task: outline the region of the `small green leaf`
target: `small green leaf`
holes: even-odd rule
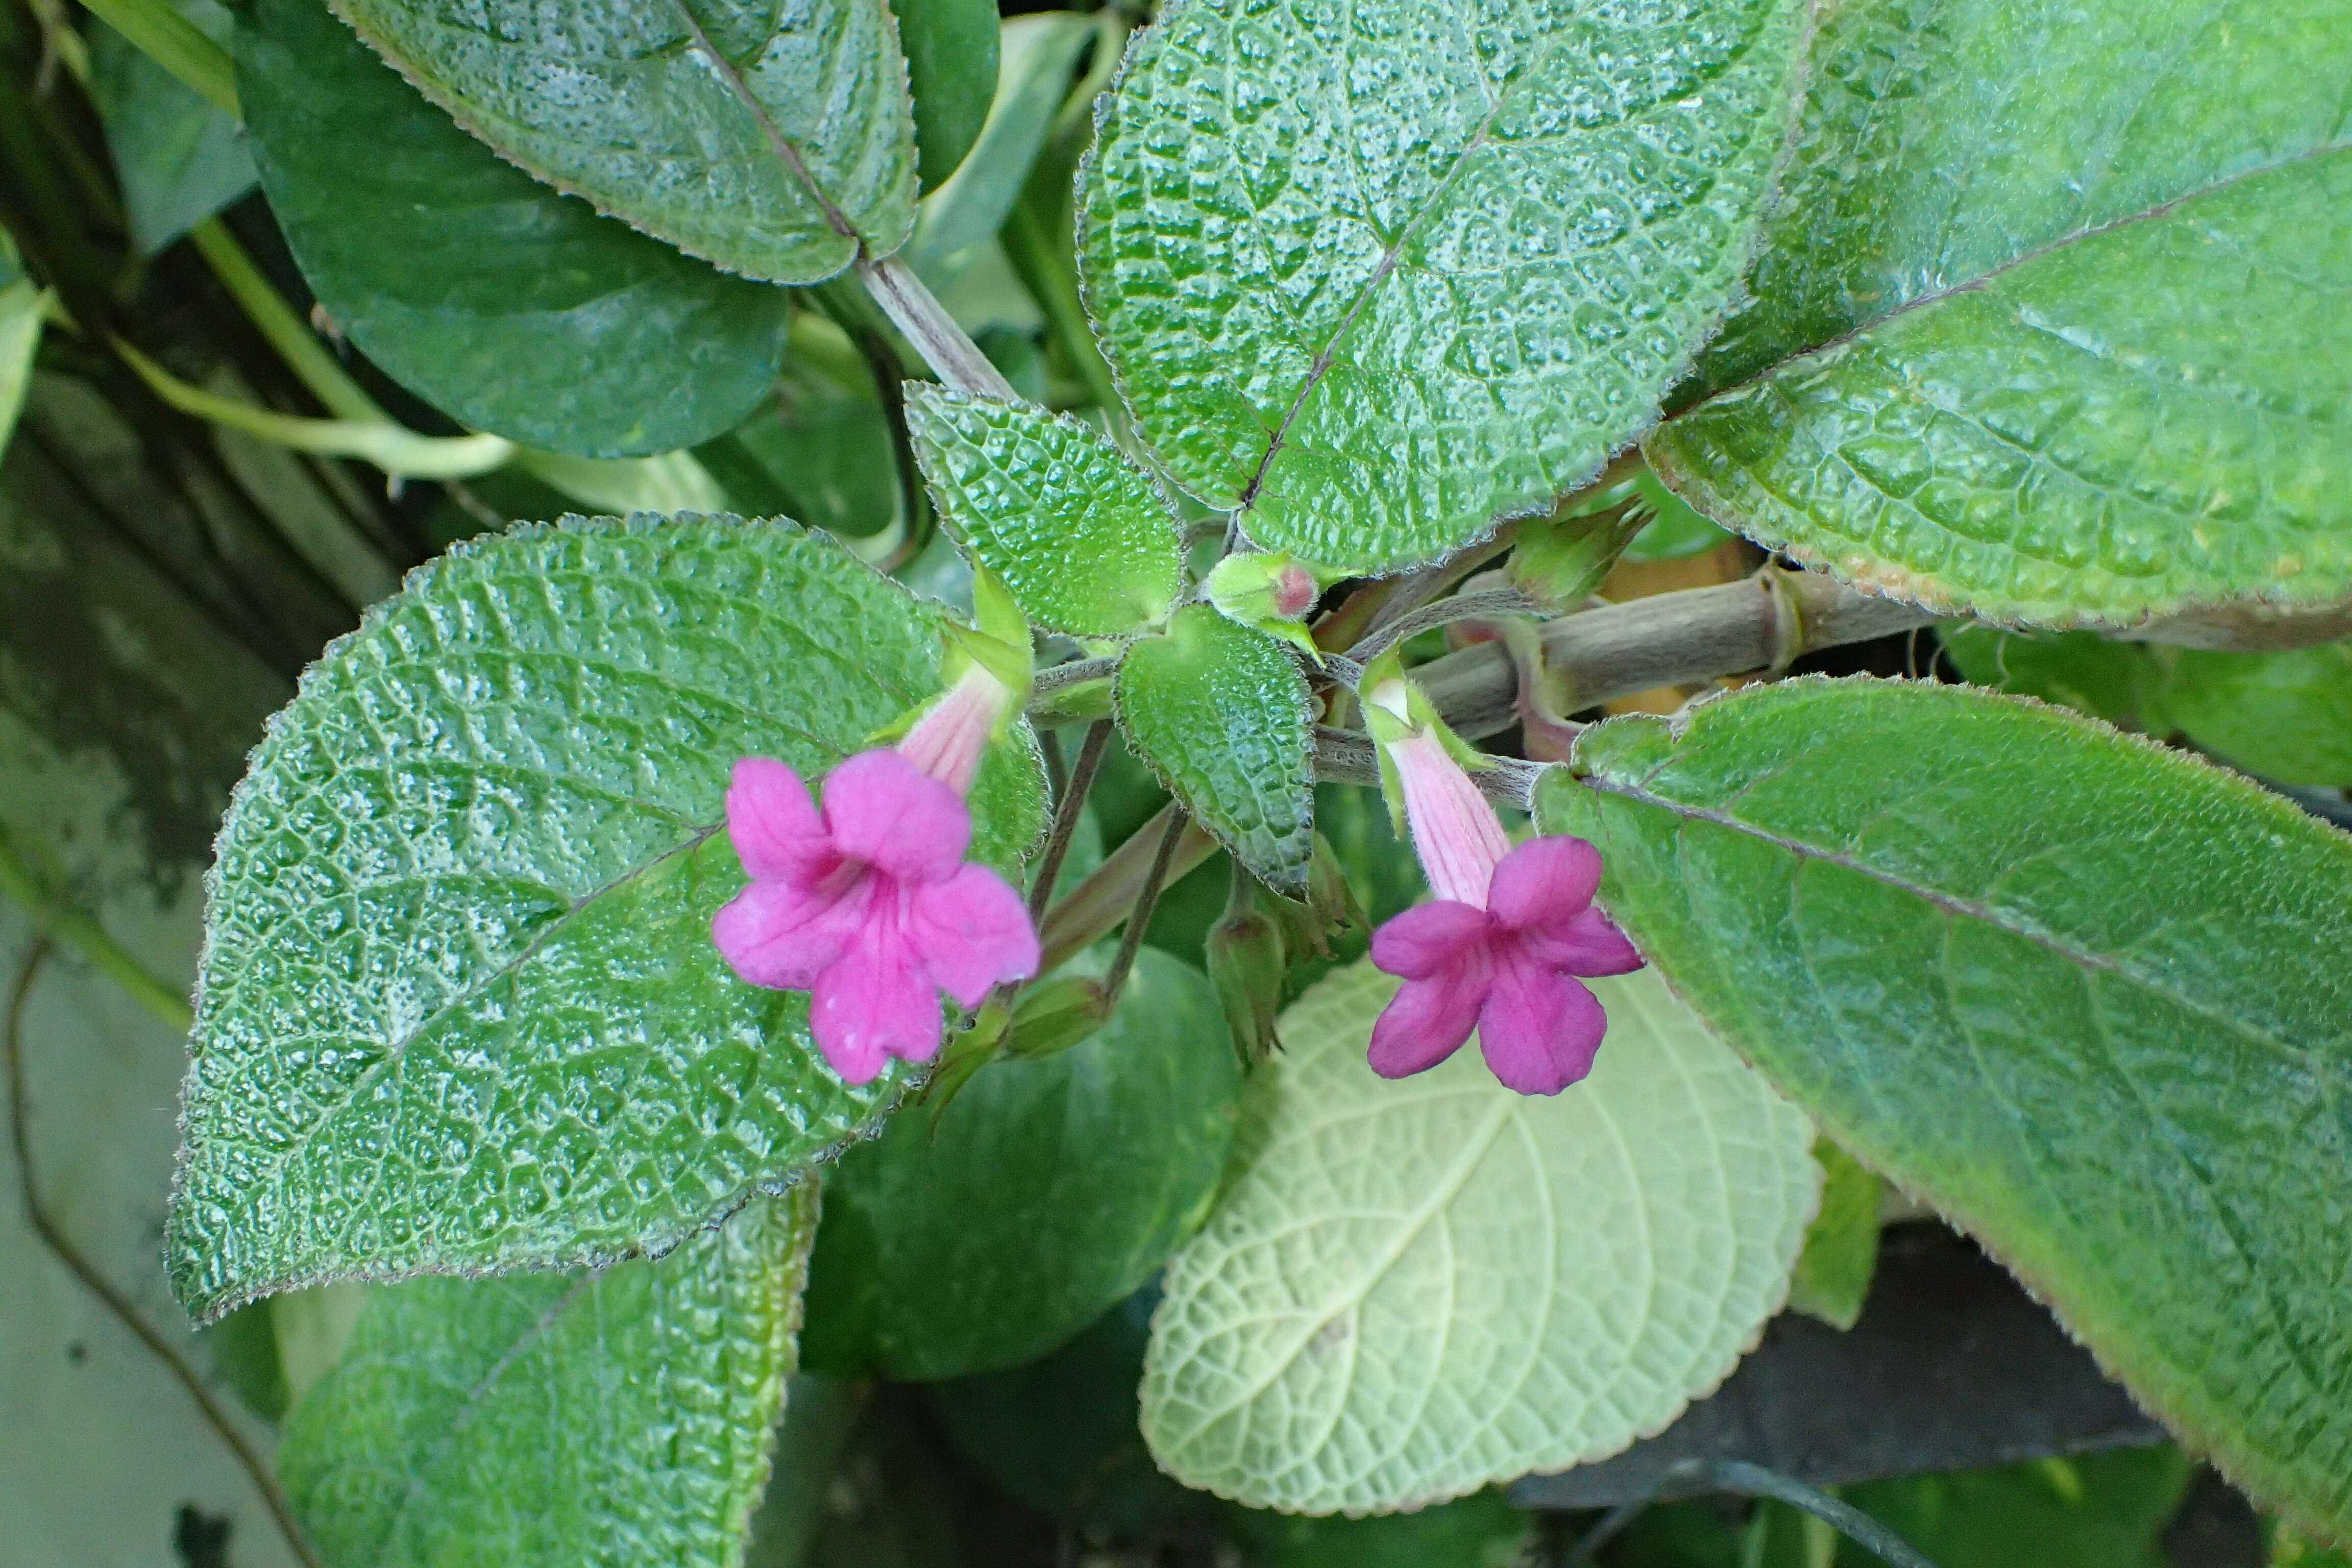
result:
[[[2172,656],[2163,691],[2164,710],[2170,722],[2200,745],[2267,779],[2285,784],[2332,786],[2352,785],[2352,641],[2279,653],[2246,654],[2183,649]]]
[[[1208,605],[1195,604],[1177,612],[1165,635],[1132,645],[1118,670],[1114,692],[1119,721],[1129,742],[1186,808],[1265,883],[1292,897],[1303,897],[1313,848],[1312,742],[1307,683],[1291,655],[1265,635],[1230,621]]]
[[[135,245],[142,257],[153,256],[196,224],[234,204],[254,186],[257,174],[244,135],[230,115],[190,88],[110,26],[89,29],[92,97],[100,114]],[[229,11],[209,0],[178,0],[172,5],[216,45],[228,45],[236,24]]]
[[[1857,1157],[1963,1226],[2014,1268],[2139,1399],[2253,1494],[2324,1531],[2352,1527],[2352,1337],[2343,1332],[2343,1259],[2352,1253],[2352,1124],[2342,1086],[2352,1062],[2352,839],[2232,776],[2067,712],[1967,689],[1912,682],[1807,680],[1748,689],[1694,709],[1681,723],[1623,718],[1586,731],[1575,752],[1587,784],[1554,774],[1537,803],[1544,826],[1592,838],[1607,857],[1609,907],[1680,994]]]
[[[725,0],[682,0],[675,5],[617,7],[584,0],[493,0],[461,14],[407,0],[335,0],[336,12],[458,123],[532,174],[729,271],[784,283],[813,283],[844,270],[865,250],[885,256],[904,242],[913,221],[916,153],[903,58],[885,0],[819,0],[779,9]]]
[[[1179,482],[1218,509],[1242,507],[1251,538],[1335,568],[1368,572],[1434,556],[1582,482],[1643,428],[1727,305],[1746,263],[1790,115],[1809,7],[1793,0],[1684,0],[1628,10],[1561,0],[1519,5],[1386,0],[1315,22],[1230,2],[1175,7],[1130,50],[1086,183],[1082,269],[1107,355],[1142,430]]]
[[[1816,1140],[1814,1156],[1825,1173],[1821,1210],[1806,1235],[1790,1288],[1790,1307],[1843,1330],[1851,1330],[1859,1320],[1874,1271],[1880,1235],[1884,1181],[1828,1138]]]
[[[690,516],[566,521],[462,547],[419,574],[311,670],[257,753],[221,831],[179,1181],[166,1245],[181,1298],[204,1317],[257,1295],[320,1279],[592,1263],[672,1247],[763,1190],[776,1190],[868,1127],[905,1081],[897,1067],[863,1089],[843,1085],[807,1038],[806,998],[736,981],[709,938],[711,914],[743,884],[721,817],[731,763],[745,754],[780,757],[812,779],[937,688],[939,616],[824,540],[790,526]],[[1036,832],[1041,785],[1034,755],[996,748],[972,792],[976,854],[1007,867]]]
[[[936,191],[958,170],[980,134],[996,89],[999,71],[1000,24],[995,0],[889,0],[907,70],[922,191]]]
[[[262,0],[245,14],[238,38],[240,91],[272,209],[321,305],[382,369],[464,424],[533,446],[586,458],[648,454],[686,447],[733,427],[769,394],[782,351],[787,305],[782,291],[721,274],[533,180],[461,132],[312,0]]]
[[[933,1124],[921,1107],[894,1119],[878,1140],[850,1150],[826,1179],[826,1215],[812,1269],[805,1357],[811,1368],[833,1375],[904,1380],[949,1377],[1018,1365],[1054,1350],[1135,1289],[1200,1225],[1233,1140],[1238,1074],[1213,992],[1195,968],[1148,949],[1140,955],[1112,1021],[1078,1047],[1036,1061],[1000,1060],[977,1072]]]
[[[373,1293],[341,1361],[290,1415],[278,1461],[290,1501],[330,1568],[441,1568],[455,1563],[634,1568],[655,1562],[728,1568],[741,1562],[748,1521],[761,1496],[793,1359],[801,1287],[816,1216],[814,1187],[757,1202],[657,1261],[632,1261],[586,1274],[535,1273],[486,1280],[430,1279]]]
[[[909,435],[942,517],[973,558],[1001,578],[1029,619],[1046,628],[1091,637],[1125,636],[1165,617],[1180,589],[1181,538],[1173,509],[1148,477],[1105,437],[1069,416],[982,399],[929,384],[909,385],[906,405]]]
[[[1521,1097],[1497,1084],[1473,1047],[1406,1083],[1378,1079],[1364,1058],[1371,1026],[1397,984],[1363,963],[1320,981],[1280,1021],[1286,1049],[1251,1077],[1233,1175],[1207,1229],[1171,1263],[1144,1374],[1143,1430],[1161,1465],[1181,1480],[1254,1506],[1308,1513],[1387,1511],[1443,1500],[1531,1470],[1559,1469],[1615,1452],[1720,1383],[1780,1302],[1819,1190],[1809,1122],[1726,1048],[1649,973],[1594,984],[1612,1023],[1593,1076],[1556,1099]]]
[[[2221,0],[2209,6],[2098,0],[2052,9],[1990,0],[1858,0],[1824,14],[1795,159],[1742,310],[1728,323],[1693,391],[1715,394],[1652,437],[1647,449],[1670,483],[1712,518],[1846,577],[1937,609],[1964,609],[2003,623],[2128,625],[2174,610],[2240,598],[2301,606],[2352,595],[2352,131],[2338,91],[2347,60],[2338,0]]]

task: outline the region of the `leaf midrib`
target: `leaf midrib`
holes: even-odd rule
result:
[[[814,176],[795,144],[782,132],[750,88],[735,63],[718,48],[687,0],[671,0],[692,37],[694,47],[699,50],[761,132],[772,152],[813,198],[828,226],[864,253],[864,238]]]

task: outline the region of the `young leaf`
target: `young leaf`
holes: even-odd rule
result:
[[[1397,984],[1363,963],[1318,982],[1281,1020],[1286,1049],[1250,1079],[1234,1175],[1207,1229],[1172,1262],[1146,1363],[1143,1426],[1160,1463],[1179,1479],[1251,1505],[1311,1513],[1404,1510],[1615,1452],[1720,1383],[1780,1302],[1819,1190],[1810,1126],[1646,973],[1595,983],[1612,1026],[1591,1078],[1553,1100],[1511,1093],[1467,1050],[1408,1083],[1378,1079],[1364,1058],[1370,1027]]]
[[[1179,481],[1217,508],[1244,507],[1251,537],[1333,567],[1369,572],[1433,556],[1583,480],[1654,418],[1657,402],[1723,310],[1751,249],[1759,202],[1788,129],[1808,7],[1795,0],[1674,0],[1628,12],[1567,0],[1378,0],[1333,16],[1261,15],[1232,0],[1195,0],[1171,10],[1131,51],[1087,179],[1082,258],[1087,297],[1136,420]]]
[[[998,83],[1001,24],[994,0],[890,0],[907,69],[921,189],[935,192],[955,173],[979,137]]]
[[[898,247],[912,226],[916,150],[903,60],[886,0],[820,0],[779,9],[721,0],[684,0],[675,6],[614,6],[583,0],[494,0],[462,14],[404,0],[336,0],[336,12],[457,122],[534,175],[729,271],[784,283],[813,283],[843,270],[865,249],[880,256]]]
[[[1087,637],[1125,636],[1165,617],[1181,587],[1181,533],[1173,509],[1149,477],[1105,437],[1066,415],[975,398],[940,386],[910,385],[906,402],[909,435],[943,519],[975,559],[1000,577],[1029,619],[1045,627]]]
[[[1683,996],[1861,1159],[1963,1225],[2018,1271],[2139,1398],[2258,1497],[2327,1531],[2352,1527],[2352,1336],[2344,1331],[2343,1258],[2352,1251],[2352,1128],[2342,1087],[2352,1056],[2352,839],[2231,776],[2063,711],[1966,689],[1906,682],[1811,680],[1753,689],[1703,705],[1680,724],[1626,718],[1585,731],[1575,755],[1590,780],[1549,779],[1537,804],[1545,827],[1593,838],[1608,858],[1608,906]]]
[[[579,1264],[668,1248],[763,1190],[775,1190],[865,1129],[898,1093],[902,1068],[853,1089],[826,1068],[806,1034],[806,997],[738,982],[711,944],[710,917],[744,882],[721,820],[729,770],[740,755],[777,756],[812,779],[937,687],[938,616],[832,544],[793,527],[689,516],[581,521],[464,546],[418,574],[312,670],[260,748],[222,828],[186,1110],[186,1144],[166,1243],[176,1289],[199,1316],[284,1287],[329,1279]],[[1003,866],[1034,836],[1041,787],[1034,757],[997,749],[972,792],[977,853]]]
[[[1923,8],[1896,0],[1861,0],[1825,16],[1794,167],[1742,310],[1704,367],[1704,401],[1647,443],[1660,473],[1703,510],[1769,544],[1908,599],[2010,622],[2128,624],[2179,607],[2245,597],[2301,605],[2352,593],[2352,131],[2337,90],[2352,58],[2336,0],[2227,0],[2214,7],[2103,0],[2059,10],[1968,0]]]
[[[2169,721],[2197,743],[2267,779],[2285,784],[2335,786],[2352,784],[2352,642],[2338,643],[2269,655],[2181,650],[2173,659],[2164,685],[2164,710]]]
[[[1177,612],[1164,635],[1131,646],[1117,672],[1114,699],[1127,739],[1184,807],[1266,884],[1292,897],[1303,897],[1313,845],[1312,740],[1307,684],[1291,655],[1268,637],[1228,620],[1209,605],[1195,604]]]
[[[1150,949],[1139,958],[1110,1023],[1080,1046],[1035,1061],[1002,1061],[984,1068],[950,1101],[936,1128],[922,1106],[894,1119],[878,1140],[850,1150],[825,1180],[826,1216],[812,1268],[806,1363],[833,1375],[913,1380],[950,1377],[1013,1366],[1048,1353],[1138,1287],[1201,1223],[1231,1146],[1239,1075],[1213,994],[1196,968]]]
[[[783,348],[787,304],[782,291],[723,275],[533,180],[456,127],[313,0],[261,0],[244,14],[237,41],[240,95],[271,206],[320,303],[383,370],[462,423],[531,446],[586,458],[649,454],[683,447],[733,427],[769,394]]]
[[[630,1568],[653,1561],[725,1568],[741,1563],[747,1523],[762,1490],[793,1353],[800,1291],[816,1215],[813,1185],[754,1204],[658,1261],[630,1261],[586,1274],[535,1273],[483,1280],[430,1279],[373,1293],[340,1362],[289,1416],[278,1461],[289,1496],[329,1568],[436,1568],[454,1563]]]

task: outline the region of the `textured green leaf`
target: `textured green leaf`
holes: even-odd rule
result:
[[[1789,1307],[1847,1331],[1858,1321],[1874,1271],[1880,1236],[1884,1181],[1826,1137],[1816,1141],[1814,1155],[1825,1173],[1821,1209],[1807,1232],[1791,1284]]]
[[[916,153],[903,59],[886,0],[815,0],[782,9],[723,0],[685,0],[665,6],[614,6],[584,0],[494,0],[462,13],[408,0],[333,0],[337,12],[430,99],[504,156],[549,183],[730,271],[786,283],[811,283],[845,269],[865,247],[887,255],[905,240],[913,221]]]
[[[246,13],[238,38],[240,94],[272,207],[319,301],[381,368],[462,423],[530,445],[580,456],[607,457],[670,451],[732,428],[767,395],[782,353],[787,305],[782,291],[721,274],[533,180],[461,132],[369,52],[315,0],[262,0]]]
[[[1189,0],[1132,49],[1087,179],[1082,259],[1087,294],[1128,403],[1175,479],[1214,507],[1244,506],[1251,537],[1334,566],[1370,571],[1437,554],[1585,479],[1654,418],[1656,404],[1724,310],[1757,234],[1756,212],[1789,123],[1807,6],[1791,0],[1663,0],[1633,8],[1577,1],[1294,0],[1278,6]]]
[[[1192,605],[1173,616],[1166,635],[1133,644],[1119,667],[1114,688],[1119,720],[1129,743],[1197,819],[1267,885],[1294,897],[1303,896],[1313,844],[1312,738],[1307,682],[1290,654],[1266,636],[1229,620],[1206,605]]]
[[[2201,746],[2267,779],[2287,784],[2335,786],[2352,784],[2352,642],[2336,643],[2270,655],[2182,650],[2171,656],[2162,700],[2168,721]]]
[[[569,521],[462,547],[422,573],[310,672],[259,750],[222,829],[186,1114],[187,1140],[166,1247],[182,1299],[205,1315],[255,1295],[319,1279],[581,1263],[668,1248],[761,1191],[780,1188],[869,1125],[904,1080],[897,1067],[863,1089],[841,1084],[807,1040],[805,998],[735,981],[709,939],[710,915],[743,881],[720,819],[729,769],[741,754],[776,755],[813,777],[937,688],[938,616],[826,541],[790,526],[690,516]],[[1034,756],[997,750],[974,786],[975,852],[1004,866],[1035,834],[1041,788]]]
[[[1750,281],[1752,300],[1726,328],[1697,388],[1719,393],[1661,430],[1649,446],[1670,482],[1716,519],[1850,577],[1936,607],[1963,607],[2001,621],[2130,623],[2179,607],[2241,597],[2307,605],[2352,593],[2352,128],[2339,94],[2352,49],[2336,0],[2221,0],[2206,5],[2102,0],[2022,8],[2000,0],[1859,0],[1825,16],[1788,189]]]
[[[340,1363],[290,1415],[278,1462],[289,1500],[330,1568],[514,1568],[535,1564],[635,1568],[651,1562],[721,1568],[741,1562],[748,1521],[763,1487],[793,1358],[800,1291],[816,1216],[814,1187],[757,1202],[657,1261],[630,1261],[586,1274],[535,1273],[486,1280],[430,1279],[373,1293]]]
[[[826,1215],[812,1271],[806,1357],[813,1369],[841,1376],[932,1379],[996,1370],[1035,1359],[1070,1339],[1159,1268],[1202,1220],[1234,1138],[1238,1073],[1213,993],[1197,969],[1156,951],[1142,952],[1112,1022],[1080,1046],[1035,1061],[1005,1060],[983,1068],[950,1101],[936,1125],[923,1108],[894,1119],[879,1139],[849,1151],[825,1180]]]
[[[890,0],[908,74],[921,189],[937,190],[955,173],[979,137],[998,83],[1001,24],[994,0]]]
[[[1397,1510],[1446,1499],[1535,1469],[1558,1469],[1617,1451],[1719,1384],[1780,1302],[1819,1190],[1810,1126],[1646,973],[1595,984],[1612,1025],[1592,1077],[1559,1098],[1523,1098],[1498,1085],[1473,1048],[1407,1083],[1376,1078],[1364,1057],[1370,1026],[1396,984],[1365,963],[1328,976],[1283,1016],[1285,1050],[1249,1080],[1234,1173],[1207,1229],[1172,1262],[1146,1363],[1143,1427],[1157,1458],[1177,1479],[1249,1504],[1311,1513]]]
[[[92,97],[98,108],[134,241],[142,256],[153,256],[196,224],[239,200],[256,184],[256,167],[236,121],[150,58],[110,26],[89,30]],[[227,45],[236,25],[230,12],[209,0],[172,0],[174,7],[216,43]]]
[[[2342,1262],[2352,1250],[2352,840],[2231,775],[2065,712],[1967,689],[1904,682],[1811,680],[1752,689],[1701,706],[1682,722],[1623,719],[1587,731],[1576,751],[1592,788],[1556,774],[1538,804],[1546,828],[1591,837],[1607,856],[1609,906],[1683,996],[1864,1162],[1963,1225],[2016,1269],[2143,1402],[2260,1498],[2329,1530],[2352,1526],[2352,1354]]]
[[[1150,479],[1106,437],[1069,416],[976,398],[937,386],[910,386],[906,404],[909,435],[942,517],[973,557],[1001,578],[1031,621],[1052,629],[1097,637],[1129,634],[1165,617],[1181,585],[1181,538],[1173,509]]]

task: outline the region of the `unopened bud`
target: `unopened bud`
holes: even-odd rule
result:
[[[1324,584],[1317,572],[1289,554],[1259,552],[1227,556],[1212,570],[1202,585],[1209,603],[1229,618],[1292,642],[1319,659],[1319,653],[1303,622],[1320,596]]]
[[[1508,565],[1509,584],[1549,613],[1565,614],[1579,608],[1599,586],[1649,516],[1646,510],[1628,500],[1625,503],[1580,516],[1531,519],[1523,523]]]
[[[1245,1066],[1265,1058],[1280,1046],[1275,1026],[1288,959],[1282,921],[1263,908],[1254,880],[1237,868],[1235,889],[1224,913],[1207,936],[1204,952],[1207,971],[1225,1015],[1234,1048]]]
[[[1114,1005],[1098,980],[1067,976],[1033,987],[1023,994],[1013,1012],[1004,1047],[1009,1056],[1031,1059],[1053,1055],[1080,1044],[1098,1031],[1110,1016]]]

